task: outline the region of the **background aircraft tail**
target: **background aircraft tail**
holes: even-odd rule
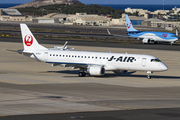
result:
[[[127,32],[135,32],[139,30],[134,29],[134,28],[127,14],[126,15],[126,20]]]
[[[39,44],[36,39],[32,33],[29,29],[27,25],[25,24],[20,24],[21,31],[23,44],[24,48],[24,52],[31,52],[35,50],[46,50],[48,49],[44,47]]]
[[[176,35],[178,38],[178,30],[176,28]]]

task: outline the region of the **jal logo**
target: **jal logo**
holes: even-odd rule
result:
[[[31,46],[33,43],[33,37],[30,35],[26,35],[24,39],[24,42],[26,46]]]
[[[166,37],[168,36],[168,34],[164,34],[161,36]]]
[[[131,27],[131,23],[126,25],[128,26],[126,27],[130,28]]]

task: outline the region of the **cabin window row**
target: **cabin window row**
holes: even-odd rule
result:
[[[85,56],[71,55],[62,55],[54,54],[50,54],[50,56],[59,57],[65,57],[78,58],[90,58],[95,59],[93,58],[98,59],[98,58],[101,59],[108,59],[108,57],[99,57],[89,56]]]

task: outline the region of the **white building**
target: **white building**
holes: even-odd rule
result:
[[[171,13],[175,15],[179,14],[180,16],[180,8],[178,8],[175,6],[176,7],[171,9],[175,12],[173,13]]]
[[[166,15],[171,11],[167,10],[157,10],[152,13],[154,14],[162,14]]]
[[[141,9],[132,9],[129,7],[126,9],[125,10],[126,13],[131,13],[132,14],[138,12],[139,14],[139,16],[144,15],[146,13],[150,13],[150,11]]]
[[[148,19],[145,19],[147,18],[134,16],[129,16],[130,19],[133,25],[141,25],[141,22]],[[118,19],[112,19],[111,24],[112,25],[126,25],[126,18],[124,14],[122,14],[122,18]]]
[[[22,16],[22,14],[16,9],[2,9],[4,8],[0,9],[0,21],[25,21],[28,19],[24,16]]]
[[[72,15],[69,17],[68,17],[66,21],[67,21],[67,23],[71,22],[76,25],[82,25],[97,26],[95,25],[100,26],[109,26],[110,24],[110,18],[107,18],[103,16],[93,15],[88,15],[85,13],[76,13],[76,15]]]
[[[180,11],[180,8],[178,8],[175,6],[176,7],[171,9],[175,11]]]

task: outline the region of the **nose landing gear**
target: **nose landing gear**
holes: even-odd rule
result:
[[[152,72],[151,71],[147,71],[147,75],[148,73],[147,78],[150,79],[151,79],[151,74]]]
[[[173,43],[175,42],[171,42],[171,46]]]

